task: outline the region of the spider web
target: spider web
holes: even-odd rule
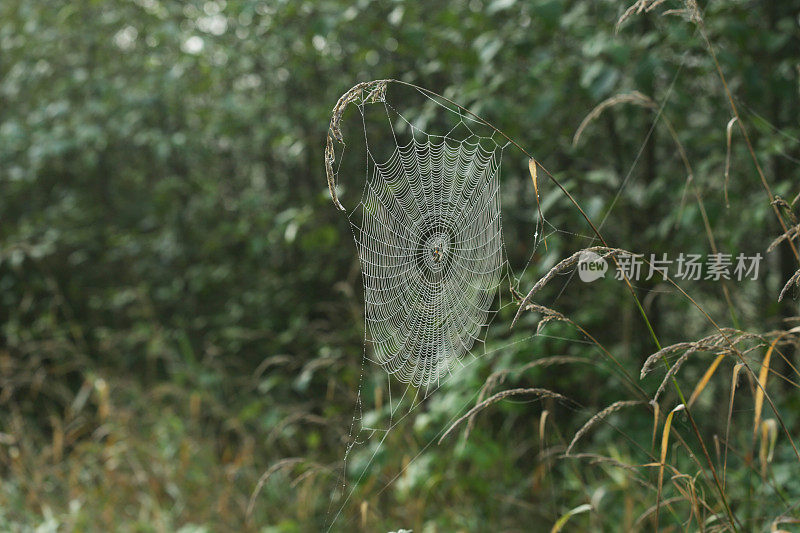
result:
[[[387,102],[385,87],[366,86],[349,100],[360,112],[364,138],[365,179],[359,202],[347,214],[359,260],[364,294],[364,352],[355,407],[338,486],[332,495],[327,522],[332,529],[360,482],[368,473],[389,434],[446,382],[483,357],[542,334],[537,333],[486,350],[486,333],[499,311],[514,303],[501,288],[505,281],[513,291],[520,282],[509,266],[503,237],[500,188],[503,153],[510,143],[496,141],[494,129],[482,135],[488,126],[452,106],[419,90],[426,102],[413,123]],[[519,275],[528,268],[541,241],[546,220],[537,218],[529,260]],[[367,109],[383,108],[382,133],[368,125]],[[441,428],[441,433],[476,400],[478,389],[453,412],[450,421]],[[452,117],[443,133],[426,132],[428,123],[442,117]],[[329,183],[335,204],[342,209],[334,186],[341,166]],[[381,158],[371,140],[381,148],[390,147],[390,152]],[[433,439],[418,452],[412,462],[434,443]],[[387,405],[377,397],[388,393]],[[380,493],[397,478],[387,480]],[[341,118],[339,103],[333,114]],[[364,451],[351,460],[352,451]],[[366,410],[365,401],[374,402]]]
[[[413,138],[404,146],[398,146],[386,162],[374,162],[373,170],[355,214],[360,214],[360,224],[353,227],[362,270],[368,342],[375,361],[400,382],[429,387],[457,367],[462,357],[470,351],[486,325],[500,281],[503,260],[498,176],[502,150],[499,146],[487,149],[478,142],[454,142],[447,138],[436,140],[429,137],[422,141]]]

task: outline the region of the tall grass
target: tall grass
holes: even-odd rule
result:
[[[584,502],[564,512],[552,523],[552,531],[562,530],[567,522],[587,513],[591,528],[646,530],[752,531],[767,528],[775,532],[800,522],[800,487],[790,479],[800,479],[800,456],[795,439],[798,423],[792,398],[800,387],[800,375],[790,353],[800,348],[800,326],[768,331],[741,331],[735,302],[744,300],[735,284],[722,279],[720,284],[732,325],[727,324],[707,310],[682,287],[669,278],[661,283],[678,299],[693,309],[707,334],[663,347],[629,279],[624,280],[654,344],[638,368],[598,340],[597,336],[560,310],[548,308],[535,300],[538,292],[554,279],[572,271],[582,251],[590,250],[614,261],[626,251],[612,247],[564,185],[513,140],[508,139],[530,157],[534,192],[540,217],[538,172],[540,168],[569,198],[603,246],[583,249],[562,260],[543,276],[519,302],[512,326],[529,312],[538,317],[537,333],[558,323],[572,329],[592,345],[620,380],[628,396],[592,414],[571,436],[565,427],[549,434],[545,429],[553,424],[552,407],[543,409],[539,422],[539,461],[546,468],[535,475],[537,484],[562,475],[586,494]],[[664,15],[681,15],[696,27],[713,62],[733,117],[722,129],[727,133],[723,190],[725,205],[729,205],[728,188],[731,172],[732,130],[737,126],[765,195],[764,207],[772,210],[783,232],[771,245],[763,242],[763,249],[770,252],[783,243],[800,263],[795,241],[800,233],[793,205],[775,196],[756,152],[743,116],[739,113],[697,3],[687,0],[680,9],[664,9],[661,0],[639,0],[618,20],[617,29],[633,16],[662,8]],[[591,362],[591,358],[552,355],[514,368],[495,371],[485,380],[475,405],[446,428],[438,442],[442,445],[466,422],[462,443],[467,441],[483,413],[505,398],[532,396],[575,408],[575,402],[552,390],[535,387],[515,387],[488,394],[514,375],[521,376],[543,361],[568,364]],[[701,215],[710,252],[719,250],[703,195],[695,181],[691,161],[672,122],[649,96],[636,92],[611,97],[598,105],[576,129],[574,144],[604,111],[618,105],[633,104],[656,112],[676,147],[687,174],[686,182]],[[623,525],[605,521],[607,516],[618,516],[605,510],[585,472],[588,463],[606,471],[613,485],[619,486],[624,509]],[[622,411],[646,409],[652,419],[651,442],[636,441],[636,432],[628,433]],[[601,446],[586,441],[586,436],[601,424],[612,427],[620,437],[620,444]],[[781,301],[800,278],[800,269],[774,298]],[[661,375],[653,388],[641,380],[652,373]],[[551,480],[555,500],[559,498],[559,487]],[[736,391],[743,379],[749,390]],[[369,524],[368,514],[362,513],[362,523]],[[359,493],[369,499],[368,488]],[[502,131],[477,117],[502,135]],[[776,355],[784,364],[774,365]]]

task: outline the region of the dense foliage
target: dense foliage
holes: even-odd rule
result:
[[[719,325],[762,334],[795,325],[796,301],[776,297],[798,265],[787,243],[766,254],[769,243],[783,232],[753,162],[758,159],[771,192],[790,203],[800,191],[800,85],[798,81],[800,1],[702,2],[702,21],[677,0],[632,13],[616,28],[628,6],[608,0],[462,0],[435,2],[209,0],[184,2],[154,0],[53,2],[5,0],[0,4],[0,515],[0,529],[306,531],[326,528],[333,508],[344,507],[333,530],[546,530],[573,508],[570,526],[592,530],[628,528],[656,502],[657,467],[628,470],[606,462],[560,457],[576,430],[595,412],[628,396],[612,364],[569,323],[551,323],[535,338],[538,315],[530,312],[509,332],[513,306],[501,313],[488,337],[495,352],[460,373],[387,437],[350,501],[331,504],[362,377],[363,311],[358,263],[348,223],[329,201],[322,153],[331,108],[342,93],[358,81],[397,77],[440,92],[484,116],[532,153],[574,194],[611,245],[643,253],[761,253],[766,257],[758,282],[690,282],[683,287]],[[692,411],[710,455],[730,441],[725,492],[741,530],[763,530],[784,513],[790,518],[800,495],[800,462],[768,405],[762,416],[778,426],[774,454],[758,462],[765,443],[753,434],[754,375],[737,393],[728,438],[726,418],[734,358],[726,358]],[[549,285],[536,300],[565,314],[597,338],[637,380],[642,361],[658,350],[624,283]],[[660,510],[660,525],[677,530],[726,525],[726,514],[690,421],[679,411],[673,423],[687,444],[670,456],[699,494],[697,510],[678,500]],[[578,449],[636,467],[652,461],[653,413],[644,407],[617,411],[583,438]],[[590,227],[559,190],[540,176],[542,208],[553,232],[519,283],[524,293],[558,261],[590,243]],[[501,183],[505,239],[510,261],[518,270],[528,259],[538,212],[523,154],[509,150]],[[715,333],[709,321],[675,291],[653,278],[634,287],[663,346]],[[543,387],[571,397],[581,408],[554,402],[500,402],[477,417],[469,439],[456,432],[438,446],[431,442],[493,373],[511,370],[499,388]],[[798,372],[776,355],[766,389],[790,435],[800,435]],[[581,121],[605,98],[638,91],[653,104],[619,102],[608,107],[572,142]],[[688,362],[676,377],[688,395],[714,358],[707,353]],[[356,196],[363,174],[362,160],[346,157],[341,172],[343,198]],[[431,107],[414,92],[394,95],[406,115],[431,113]],[[538,357],[581,356],[589,362],[514,370]],[[661,398],[658,444],[666,415],[680,402],[673,387]],[[362,390],[375,403],[378,366],[366,364]],[[734,103],[753,143],[753,156],[736,124],[727,133]],[[686,482],[665,477],[662,500],[679,497]],[[757,373],[771,336],[746,352]],[[788,228],[797,223],[791,207],[777,207]],[[640,384],[652,396],[664,371]],[[367,446],[352,453],[357,464],[376,450]],[[638,527],[653,528],[652,510]],[[792,347],[782,352],[795,365]]]

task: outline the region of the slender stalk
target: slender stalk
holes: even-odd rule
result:
[[[784,233],[788,231],[787,227],[778,207],[775,202],[775,197],[766,179],[765,175],[756,155],[750,138],[744,123],[739,113],[732,94],[713,47],[706,31],[703,20],[698,14],[697,21],[697,25],[711,57],[723,86],[728,101],[748,150],[763,187],[768,196],[772,208],[777,218]],[[787,241],[796,260],[800,263],[800,254],[797,249],[792,240],[788,239]]]

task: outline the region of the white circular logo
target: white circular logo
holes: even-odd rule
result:
[[[578,264],[578,275],[583,282],[591,282],[597,279],[605,277],[608,267],[606,260],[594,252],[588,251],[583,251],[579,257]]]

